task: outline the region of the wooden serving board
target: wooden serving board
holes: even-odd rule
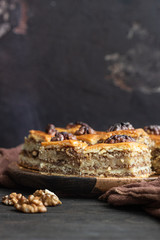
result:
[[[71,175],[63,175],[51,174],[51,175],[44,173],[43,174],[36,171],[31,170],[20,167],[17,163],[13,163],[9,165],[8,169],[8,173],[11,178],[18,184],[27,187],[31,187],[37,189],[44,189],[46,188],[52,191],[57,192],[63,194],[71,194],[85,196],[92,195],[90,196],[95,196],[99,195],[113,187],[136,182],[140,182],[144,180],[146,181],[150,181],[154,180],[158,178],[158,176],[152,176],[148,178],[134,178],[130,177],[122,178],[116,178],[110,177],[106,178],[90,177],[78,177]]]

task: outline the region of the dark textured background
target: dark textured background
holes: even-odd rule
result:
[[[140,0],[119,0],[115,1],[109,0],[81,0],[77,1],[71,0],[61,0],[57,1],[45,0],[25,0],[28,7],[28,28],[26,34],[16,34],[14,30],[20,20],[21,5],[25,1],[5,1],[9,6],[14,2],[15,7],[6,7],[5,12],[9,11],[9,18],[0,15],[0,146],[7,147],[14,146],[22,142],[29,129],[44,129],[47,123],[51,122],[59,126],[65,126],[69,121],[80,120],[86,122],[98,130],[105,130],[111,123],[122,121],[130,121],[137,127],[152,123],[158,124],[160,120],[159,106],[160,96],[160,31],[159,27],[160,21],[160,1]],[[1,29],[5,22],[9,27],[3,35]]]

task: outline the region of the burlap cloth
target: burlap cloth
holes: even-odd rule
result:
[[[154,216],[160,218],[160,176],[158,179],[153,181],[147,182],[143,181],[139,183],[130,184],[118,187],[115,187],[111,189],[102,195],[99,199],[107,202],[114,206],[136,205],[140,205],[145,211]],[[1,148],[0,149],[0,185],[4,187],[11,188],[13,188],[18,187],[9,176],[7,170],[8,165],[12,162],[16,162],[18,159],[18,155],[21,149],[22,145],[18,146],[19,147],[9,149]]]

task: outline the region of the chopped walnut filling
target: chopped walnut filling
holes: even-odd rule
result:
[[[115,123],[114,125],[110,126],[110,128],[106,131],[109,132],[121,130],[133,130],[134,128],[131,123],[127,122],[122,122],[120,123]]]
[[[128,142],[135,142],[135,139],[129,136],[125,135],[114,135],[109,138],[105,140],[104,139],[104,143],[113,144],[113,143]]]
[[[56,132],[55,136],[52,138],[51,137],[51,141],[56,141],[71,140],[76,140],[76,136],[73,135],[73,134],[65,132]]]
[[[56,195],[52,192],[46,189],[44,190],[38,190],[33,193],[34,196],[39,197],[39,198],[43,203],[46,206],[56,206],[62,204],[62,203]]]
[[[148,134],[159,135],[160,135],[160,126],[158,125],[151,125],[149,126],[145,126],[144,129]]]
[[[52,135],[53,135],[58,131],[54,128],[56,127],[52,124],[48,124],[45,130],[46,133]]]

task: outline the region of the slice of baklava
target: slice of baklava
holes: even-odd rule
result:
[[[25,142],[21,153],[19,162],[21,166],[35,170],[48,173],[57,174],[79,176],[113,177],[148,177],[151,173],[150,151],[147,145],[142,143],[150,144],[148,134],[141,129],[128,129],[114,130],[111,132],[97,132],[90,127],[85,123],[79,122],[75,124],[71,124],[65,128],[55,128],[55,126],[51,124],[48,125],[45,132],[39,131],[31,130],[28,138],[25,138]]]
[[[57,141],[54,137],[52,142],[44,142],[40,148],[39,159],[40,161],[39,170],[43,172],[47,172],[51,173],[67,175],[87,176],[106,177],[148,177],[151,173],[150,155],[150,151],[146,145],[142,144],[136,143],[134,139],[128,136],[122,135],[115,135],[117,136],[112,136],[108,139],[106,139],[106,142],[88,146],[87,143],[75,140],[69,140]]]
[[[148,177],[151,173],[150,151],[146,145],[138,143],[132,138],[126,135],[114,135],[109,138],[105,140],[105,142],[89,146],[84,150],[84,159],[82,162],[81,171],[82,175],[94,175],[102,177]]]
[[[151,156],[152,154],[151,160],[153,171],[154,171],[158,174],[160,174],[160,126],[158,125],[151,125],[149,126],[145,126],[144,129],[149,135],[151,139],[154,143],[154,145],[152,147]]]
[[[40,149],[39,160],[40,161],[39,170],[43,172],[53,173],[67,175],[75,175],[79,176],[81,175],[80,170],[81,163],[81,159],[83,159],[83,150],[88,146],[87,144],[77,140],[64,140],[62,141],[56,141],[46,142],[42,143],[42,145]]]
[[[37,170],[39,170],[39,151],[42,142],[50,142],[53,137],[55,137],[55,135],[58,135],[61,141],[62,140],[67,136],[64,137],[60,132],[62,132],[66,129],[62,128],[54,128],[56,127],[52,124],[48,124],[45,130],[45,132],[37,130],[30,130],[28,137],[25,137],[24,142],[24,146],[23,144],[22,150],[19,157],[19,162],[21,166]]]
[[[39,169],[39,164],[38,166],[37,161],[39,154],[39,150],[41,146],[41,142],[49,142],[51,139],[53,135],[48,134],[44,132],[35,130],[30,130],[29,136],[24,138],[24,144],[22,148],[22,150],[19,157],[19,162],[21,166],[37,170]]]

